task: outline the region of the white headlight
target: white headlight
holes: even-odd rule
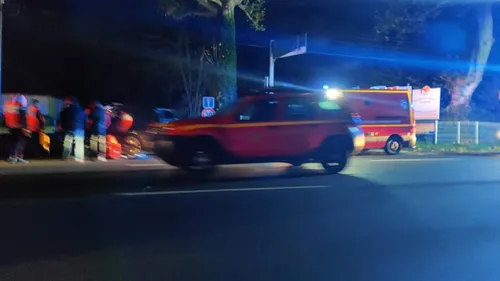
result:
[[[339,98],[341,94],[339,90],[333,89],[328,89],[325,94],[327,99],[331,99],[332,100],[337,99]]]

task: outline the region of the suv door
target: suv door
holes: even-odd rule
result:
[[[310,142],[311,137],[319,126],[317,121],[318,115],[318,107],[315,99],[311,96],[299,96],[295,97],[289,97],[285,98],[282,107],[282,118],[286,125],[281,128],[281,136],[284,140],[281,145],[284,155],[289,156],[302,155],[307,153],[312,149],[312,145]]]
[[[241,108],[235,116],[235,124],[230,127],[227,131],[229,149],[232,154],[238,157],[266,157],[279,155],[279,146],[275,139],[277,133],[279,133],[277,124],[278,102],[275,98],[267,98],[252,100],[245,104]]]

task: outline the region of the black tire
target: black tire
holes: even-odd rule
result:
[[[352,151],[348,149],[349,145],[347,139],[339,138],[333,138],[326,141],[322,146],[319,157],[321,165],[328,174],[336,174],[342,171],[346,166],[349,158]]]
[[[387,141],[385,146],[384,149],[385,153],[389,155],[395,155],[399,154],[403,146],[403,142],[401,138],[398,136],[391,136]]]
[[[346,166],[348,161],[349,155],[349,153],[345,151],[340,151],[332,158],[335,158],[329,161],[325,161],[321,162],[321,164],[325,171],[329,174],[337,174],[341,172]],[[334,162],[329,162],[332,161]]]
[[[215,156],[216,158],[216,153],[214,145],[209,142],[201,141],[197,142],[192,146],[186,150],[187,161],[185,166],[181,167],[189,173],[197,177],[205,178],[211,176],[215,173],[217,166]]]
[[[126,155],[127,156],[135,156],[143,151],[143,144],[139,136],[134,134],[127,134],[123,139],[122,150],[122,154]]]

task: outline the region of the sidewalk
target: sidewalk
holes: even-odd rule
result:
[[[130,160],[126,159],[110,160],[106,162],[95,161],[87,161],[84,163],[80,163],[73,161],[51,160],[34,160],[27,164],[12,164],[4,161],[0,162],[0,177],[4,176],[25,175],[49,175],[54,174],[77,173],[113,172],[131,172],[135,171],[172,169],[173,167],[169,166],[153,156],[149,160]]]

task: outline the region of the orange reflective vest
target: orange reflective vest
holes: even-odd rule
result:
[[[44,124],[44,118],[40,111],[39,112],[39,108],[33,105],[31,105],[28,109],[26,115],[26,121],[28,130],[32,131],[33,132],[38,132]]]
[[[127,113],[126,112],[122,112],[120,116],[120,120],[118,120],[117,125],[117,130],[122,133],[125,133],[129,131],[133,124],[133,117]]]
[[[4,101],[3,109],[5,121],[5,125],[9,128],[14,129],[18,129],[22,128],[21,120],[20,111],[21,104],[17,101],[13,100],[9,100],[5,102]]]

